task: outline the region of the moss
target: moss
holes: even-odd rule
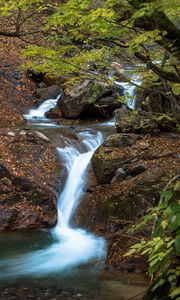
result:
[[[98,152],[97,155],[100,159],[101,158],[105,156],[104,149],[103,147],[100,147]]]
[[[28,194],[30,199],[33,204],[36,204],[40,202],[42,197],[42,196],[40,192],[35,190],[36,191],[30,191]]]
[[[7,199],[7,203],[12,205],[20,201],[21,200],[21,196],[18,194],[14,194],[16,195],[13,195],[9,198]]]
[[[116,207],[114,206],[114,202],[112,198],[110,198],[106,200],[102,203],[102,211],[103,215],[107,217],[114,216],[116,215]]]

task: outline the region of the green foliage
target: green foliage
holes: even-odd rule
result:
[[[162,286],[169,286],[169,290],[168,299],[177,299],[177,296],[180,297],[180,290],[178,286],[180,278],[180,268],[179,264],[180,246],[180,182],[178,181],[172,190],[167,190],[160,192],[160,203],[155,207],[150,209],[144,217],[141,222],[132,228],[131,232],[138,230],[151,225],[153,228],[152,238],[148,239],[141,239],[140,243],[133,245],[125,255],[127,256],[139,253],[147,258],[149,266],[149,275],[154,277],[154,283],[150,287],[150,291],[155,291]]]
[[[150,77],[153,73],[164,81],[163,72],[171,72],[176,77],[175,81],[171,80],[171,76],[165,76],[166,85],[169,91],[169,99],[172,92],[175,96],[179,95],[179,80],[177,72],[174,68],[176,62],[175,58],[179,52],[175,44],[177,41],[178,29],[175,25],[180,9],[178,0],[166,1],[152,0],[148,1],[134,0],[130,1],[124,0],[105,0],[101,1],[89,0],[45,1],[47,0],[23,0],[19,1],[13,0],[0,0],[0,16],[11,19],[16,29],[20,26],[23,30],[24,23],[31,18],[37,17],[40,11],[42,14],[43,24],[41,29],[44,33],[45,44],[42,40],[42,44],[51,45],[49,46],[29,46],[23,53],[29,58],[26,68],[30,68],[38,71],[47,73],[51,76],[62,79],[65,84],[66,89],[86,78],[93,78],[107,81],[108,69],[111,62],[118,62],[125,59],[130,55],[130,59],[136,62],[133,56],[137,56],[139,52],[146,57],[146,61],[142,60],[142,64],[147,64],[151,71],[145,69],[146,77]],[[161,64],[156,64],[160,70],[150,65],[154,60],[163,62],[164,51],[167,47],[170,55],[161,68]],[[169,23],[169,33],[163,28],[164,24],[157,17],[158,12],[164,14],[166,22],[173,20],[174,23]],[[22,19],[18,20],[18,12],[24,13]]]
[[[6,16],[8,17],[13,15],[15,11],[19,10],[20,9],[24,11],[28,11],[33,8],[39,9],[37,10],[40,11],[47,9],[50,5],[51,4],[47,4],[46,1],[42,0],[23,0],[19,1],[13,0],[1,0],[0,3],[0,16]]]
[[[175,84],[171,84],[171,86],[173,94],[178,96],[179,94],[180,96],[180,84],[178,83],[173,83]]]

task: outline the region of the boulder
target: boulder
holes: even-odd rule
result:
[[[115,135],[107,139],[113,141],[112,145],[104,143],[94,154],[92,160],[95,173],[99,184],[106,181],[106,184],[97,185],[91,193],[87,193],[85,198],[80,205],[75,219],[77,225],[85,227],[97,234],[105,236],[108,244],[107,257],[106,262],[110,269],[114,268],[117,270],[128,272],[137,272],[146,270],[145,264],[140,261],[133,267],[134,258],[126,258],[123,256],[127,251],[131,245],[138,241],[140,237],[151,234],[151,232],[138,231],[134,234],[126,232],[130,227],[135,224],[146,214],[147,210],[156,204],[160,199],[159,191],[163,190],[167,184],[173,178],[179,173],[180,167],[179,151],[180,147],[180,135],[176,134],[162,134],[154,136],[146,135],[139,135],[127,134],[127,139],[132,141],[132,145],[124,145],[119,142],[124,135],[117,134],[117,143],[115,143]],[[107,184],[116,173],[118,167],[120,172],[130,173],[125,180],[115,181],[111,184]],[[108,178],[106,174],[110,174]]]
[[[113,111],[117,108],[121,107],[121,105],[118,101],[118,93],[114,86],[111,86],[103,82],[99,82],[94,80],[85,80],[82,84],[77,86],[65,94],[63,94],[61,98],[58,102],[57,105],[59,109],[62,113],[64,117],[69,118],[109,118],[113,116]]]
[[[118,109],[115,112],[115,123],[117,132],[126,132],[145,133],[151,131],[154,129],[154,123],[151,123],[152,114],[147,112],[136,110],[134,110],[134,111],[125,107]]]
[[[141,89],[137,89],[136,94],[135,105],[135,109],[141,109],[141,110],[153,112],[158,113],[166,113],[164,114],[170,113],[174,111],[172,108],[172,99],[169,99],[167,95],[167,91],[161,86],[153,85],[148,88]],[[180,96],[175,96],[174,94],[174,99],[180,106]]]
[[[12,126],[12,127],[17,126],[21,126],[25,124],[26,122],[22,115],[19,112],[14,106],[5,99],[0,97],[0,128]]]
[[[5,130],[1,130],[0,151],[0,193],[0,231],[5,230],[17,230],[48,227],[55,225],[57,218],[56,201],[58,192],[57,187],[56,160],[54,152],[49,140],[41,133],[28,130],[12,129],[14,130],[3,129]]]
[[[112,178],[111,183],[118,182],[126,179],[127,175],[126,171],[122,168],[118,168],[115,173],[115,176]]]
[[[115,123],[117,132],[138,133],[146,134],[147,133],[157,133],[161,131],[166,132],[175,131],[179,131],[179,119],[180,119],[179,115],[169,114],[171,115],[163,114],[159,113],[153,114],[153,112],[149,112],[142,110],[136,109],[138,110],[132,110],[125,107],[120,108],[122,109],[117,109],[115,112]]]
[[[50,109],[50,110],[45,113],[45,116],[48,118],[53,119],[57,119],[61,117],[62,117],[62,113],[61,112],[58,108],[57,106]]]
[[[124,165],[125,167],[125,172],[127,168],[126,164],[137,157],[132,153],[131,148],[131,146],[136,143],[136,142],[139,138],[138,135],[132,134],[120,134],[116,133],[118,134],[114,134],[106,139],[104,143],[96,150],[92,158],[92,164],[99,183],[103,184],[106,183],[110,183],[114,176],[117,169],[122,168],[124,169]],[[119,150],[121,152],[121,156],[117,151]]]
[[[60,87],[57,85],[51,85],[53,86],[38,88],[36,91],[37,96],[42,100],[52,99],[58,97],[56,96],[60,95],[61,91]]]

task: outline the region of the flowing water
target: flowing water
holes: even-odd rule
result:
[[[74,145],[67,145],[63,148],[57,148],[59,155],[63,161],[68,175],[63,189],[58,200],[58,221],[56,227],[49,231],[37,231],[32,233],[30,241],[28,233],[12,233],[7,236],[1,234],[0,261],[0,277],[2,282],[13,282],[19,278],[20,281],[30,278],[48,279],[50,285],[51,279],[59,285],[59,277],[62,285],[67,285],[67,281],[72,287],[75,282],[76,287],[84,284],[88,286],[92,284],[99,285],[98,275],[102,271],[106,254],[106,243],[104,239],[82,229],[72,227],[70,222],[73,215],[83,194],[87,181],[87,174],[91,158],[96,148],[103,142],[103,134],[98,130],[98,126],[95,126],[96,130],[89,128],[80,128],[78,134],[79,138],[82,142],[84,152]],[[53,124],[57,129],[60,127],[47,120],[44,116],[45,112],[55,105],[58,98],[47,100],[36,109],[32,109],[25,117],[31,121],[31,126],[35,125],[35,121],[40,121],[38,129],[45,125],[53,131]],[[107,287],[109,282],[104,285],[104,291],[110,290],[110,295],[106,299],[121,299],[117,294],[117,289],[119,290],[121,286],[116,286],[115,291]],[[101,125],[111,127],[113,121]],[[105,299],[104,295],[98,299]],[[66,278],[64,282],[62,278]]]

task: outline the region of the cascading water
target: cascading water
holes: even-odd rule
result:
[[[103,262],[106,254],[106,244],[103,238],[99,238],[84,230],[71,227],[70,220],[83,193],[87,178],[88,166],[93,152],[102,142],[102,137],[99,128],[106,133],[112,133],[112,126],[114,122],[110,122],[91,124],[91,128],[83,128],[83,126],[76,128],[79,132],[78,135],[84,154],[76,143],[71,144],[69,138],[63,142],[64,148],[57,148],[59,155],[64,162],[68,175],[62,192],[59,198],[58,205],[58,222],[55,228],[49,231],[42,230],[29,233],[10,233],[0,237],[0,285],[5,285],[4,293],[2,295],[3,299],[20,299],[24,294],[26,287],[30,285],[30,294],[28,298],[36,299],[61,299],[59,292],[62,291],[62,299],[80,299],[113,300],[134,298],[138,295],[144,293],[144,286],[135,286],[129,284],[129,275],[125,279],[129,285],[125,285],[120,282],[104,279],[99,275],[104,266]],[[56,125],[49,121],[44,117],[45,109],[49,109],[55,105],[52,100],[49,100],[42,105],[37,110],[31,110],[27,117],[30,127],[35,126],[40,130],[47,133],[48,137],[55,134],[55,139],[59,134],[59,130],[63,131],[62,126]],[[63,290],[67,288],[70,292],[74,290],[72,298],[63,294]],[[16,290],[21,293],[20,297],[16,298]],[[54,298],[51,293],[52,289],[57,297]],[[39,289],[42,294],[39,298]],[[83,268],[79,266],[86,264]],[[32,290],[34,290],[32,298]]]
[[[84,264],[92,260],[99,260],[105,257],[106,251],[106,247],[104,239],[95,236],[87,231],[77,228],[72,228],[70,225],[70,220],[81,197],[86,183],[88,166],[94,151],[102,142],[103,138],[101,132],[91,133],[86,130],[86,131],[80,133],[79,138],[86,149],[87,152],[83,153],[71,146],[67,146],[64,148],[57,148],[58,152],[65,161],[65,165],[69,173],[63,190],[60,195],[58,202],[58,222],[55,228],[50,231],[54,240],[54,241],[51,245],[44,249],[33,252],[10,259],[4,260],[2,265],[3,269],[3,277],[18,277],[26,275],[26,276],[41,277],[47,274],[57,272],[67,271],[79,265]],[[38,107],[38,111],[39,116],[43,114]],[[32,110],[30,111],[31,117],[33,117]],[[43,107],[47,107],[45,103]]]
[[[55,98],[51,99],[49,99],[45,101],[38,107],[34,109],[31,109],[28,114],[25,114],[24,116],[27,120],[38,119],[46,119],[44,115],[48,111],[52,108],[56,106],[57,102],[61,95],[59,95]]]

